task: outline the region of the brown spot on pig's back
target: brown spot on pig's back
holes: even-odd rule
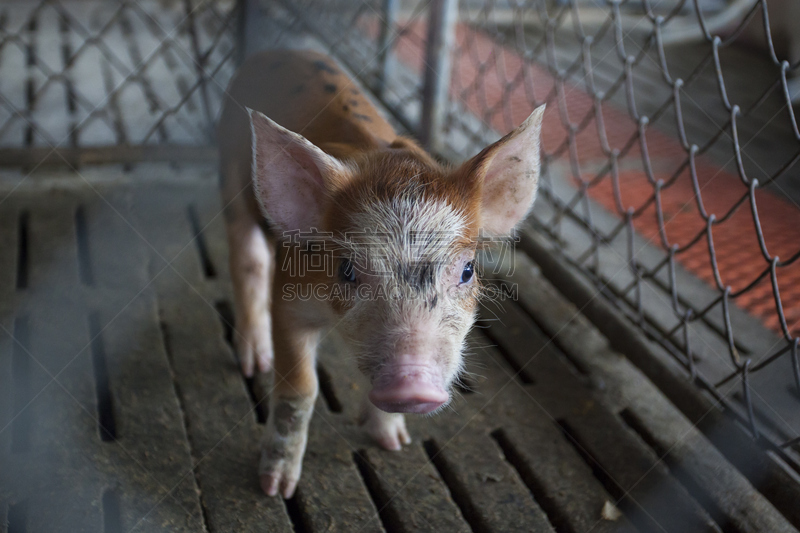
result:
[[[333,75],[339,74],[337,70],[331,66],[329,62],[325,60],[316,60],[313,64],[315,69],[322,72],[326,72]]]
[[[397,136],[392,128],[363,97],[350,79],[339,69],[331,58],[317,52],[282,50],[261,52],[252,56],[245,61],[229,87],[230,100],[226,106],[232,108],[235,120],[230,122],[227,109],[220,121],[220,132],[224,122],[229,122],[226,132],[220,135],[220,144],[237,145],[245,144],[249,153],[249,122],[244,107],[260,111],[284,127],[304,136],[317,145],[333,142],[362,145],[369,139],[380,139],[388,143]],[[354,116],[353,107],[358,106],[358,116]]]

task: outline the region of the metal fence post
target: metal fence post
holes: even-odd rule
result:
[[[248,0],[237,0],[237,7],[238,13],[235,40],[237,49],[234,61],[237,68],[242,64],[246,56],[245,44],[246,42],[246,34],[248,27]]]
[[[379,68],[374,90],[379,99],[383,99],[387,78],[391,68],[391,62],[392,48],[394,44],[394,38],[392,31],[397,16],[398,4],[398,0],[383,0],[383,16],[378,43],[378,60]]]
[[[424,82],[422,96],[422,107],[419,134],[420,140],[427,149],[436,152],[443,142],[442,135],[446,114],[450,77],[451,64],[450,57],[455,37],[455,25],[457,17],[457,0],[432,0],[430,7]]]
[[[236,58],[236,65],[237,67],[253,53],[266,49],[269,44],[269,32],[264,30],[271,28],[268,24],[269,16],[262,4],[261,0],[238,0],[239,16],[237,30],[237,44],[238,48]]]
[[[184,8],[186,15],[193,53],[195,58],[195,68],[201,84],[199,88],[204,110],[206,116],[207,132],[208,141],[213,143],[215,138],[214,127],[215,119],[211,109],[211,105],[208,93],[208,79],[205,72],[205,69],[208,57],[208,53],[202,53],[201,51],[195,17],[195,7],[192,0],[184,0]]]

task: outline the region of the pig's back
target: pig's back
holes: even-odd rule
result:
[[[378,140],[388,143],[396,138],[395,132],[330,57],[311,51],[273,50],[255,54],[243,63],[229,85],[218,127],[218,142],[223,163],[235,159],[245,159],[249,169],[251,144],[249,121],[245,107],[260,111],[282,126],[304,136],[318,146],[328,143],[341,143],[363,148]]]

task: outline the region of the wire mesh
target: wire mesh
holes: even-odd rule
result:
[[[671,353],[695,382],[734,410],[757,438],[767,432],[771,442],[786,449],[797,443],[800,382],[798,351],[800,324],[800,185],[794,165],[800,156],[800,134],[791,98],[799,95],[800,36],[791,28],[799,7],[788,1],[635,0],[461,0],[458,4],[445,123],[434,144],[446,157],[467,157],[519,124],[537,105],[548,103],[544,126],[542,185],[530,223],[553,241],[569,261],[583,270],[630,318]],[[380,97],[392,112],[411,132],[419,128],[429,11],[443,2],[409,1],[324,2],[309,0],[284,4]],[[752,327],[740,307],[759,318],[771,331]]]
[[[303,23],[306,29],[326,43],[332,52],[356,74],[368,87],[372,88],[396,119],[410,131],[416,130],[420,119],[421,107],[422,73],[427,41],[426,37],[429,1],[419,0],[398,3],[394,0],[369,0],[354,2],[346,0],[323,1],[317,0],[302,0],[297,2],[282,2],[283,6]]]
[[[236,0],[121,0],[42,0],[37,2],[11,0],[0,5],[0,147],[7,157],[10,150],[62,147],[77,148],[149,145],[210,145],[213,141],[213,124],[219,109],[222,95],[234,68],[236,12]]]
[[[463,9],[456,57],[452,91],[453,98],[501,133],[510,129],[535,105],[546,102],[557,109],[545,121],[543,199],[546,207],[534,210],[533,223],[562,243],[570,241],[580,226],[589,239],[583,250],[570,256],[643,327],[666,344],[694,378],[722,400],[737,380],[742,384],[738,397],[754,437],[759,435],[757,412],[771,411],[787,438],[797,434],[792,415],[800,388],[797,353],[800,301],[794,291],[800,272],[800,211],[790,190],[780,186],[792,179],[792,166],[800,155],[800,137],[790,97],[790,76],[798,66],[780,58],[771,40],[767,2],[757,1],[721,35],[711,35],[701,3],[644,1],[549,5],[542,2],[520,5],[488,3],[478,10]],[[758,351],[746,347],[730,316],[735,304],[752,311],[784,338]],[[692,18],[698,27],[698,42],[666,46],[663,39],[674,20]],[[679,265],[705,279],[715,289],[713,298],[700,299],[690,293],[696,289],[677,274]],[[756,374],[772,366],[770,384],[797,388],[783,398],[772,397],[752,383]],[[763,23],[759,41],[764,50],[753,57],[732,45]],[[590,198],[617,216],[604,224],[590,205]],[[715,329],[722,340],[715,349],[698,331]],[[657,305],[667,304],[673,317],[653,317]],[[662,253],[648,259],[642,247],[658,247]],[[453,113],[453,127],[463,127],[458,113]],[[770,147],[766,150],[751,149],[759,142]]]

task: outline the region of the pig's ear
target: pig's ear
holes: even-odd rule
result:
[[[249,109],[252,139],[252,172],[255,194],[264,216],[282,232],[298,230],[307,231],[312,227],[319,228],[323,209],[329,194],[337,182],[344,180],[348,172],[345,165],[337,159],[327,154],[302,136],[285,129],[258,111]]]
[[[540,167],[540,135],[545,106],[543,105],[534,110],[532,114],[516,129],[487,148],[464,165],[471,165],[470,171],[475,179],[482,179],[481,214],[482,228],[488,232],[497,235],[508,234],[529,212],[535,199],[538,186]]]

